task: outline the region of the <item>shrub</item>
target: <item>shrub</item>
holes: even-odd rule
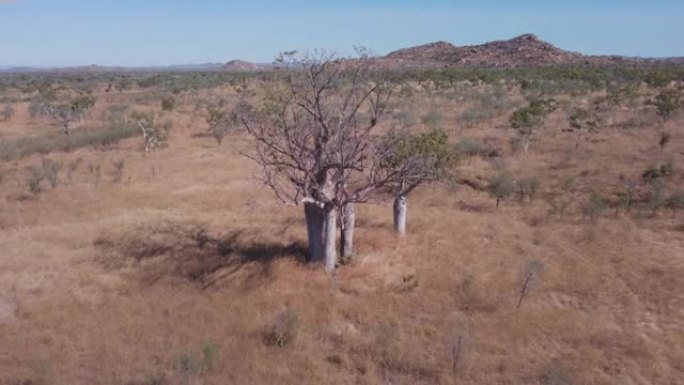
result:
[[[521,306],[525,297],[528,295],[531,290],[539,281],[543,272],[544,266],[542,262],[535,260],[531,260],[524,263],[520,273],[519,290],[519,299],[517,305],[517,309]]]
[[[137,122],[143,135],[145,152],[148,152],[154,149],[162,148],[166,146],[169,132],[172,126],[172,122],[170,120],[159,126],[155,124],[154,116],[150,114],[138,112],[134,112],[131,117]]]
[[[58,175],[61,168],[61,165],[57,162],[53,160],[45,157],[42,161],[42,172],[44,176],[50,184],[52,188],[56,188],[58,181]]]
[[[114,169],[114,176],[113,181],[114,183],[118,183],[122,180],[123,176],[123,171],[125,166],[125,162],[124,159],[119,159],[121,160],[116,161],[113,163]]]
[[[177,359],[174,366],[180,377],[182,384],[188,384],[191,376],[193,376],[199,373],[201,369],[201,363],[192,353],[186,352],[180,354]]]
[[[585,109],[577,108],[572,113],[569,118],[570,127],[575,130],[585,130],[591,133],[597,130],[599,126],[599,119],[594,113],[590,111]]]
[[[671,138],[671,134],[667,132],[661,132],[658,144],[662,152],[663,149],[664,151],[664,147],[670,142]]]
[[[513,156],[516,156],[519,152],[523,150],[523,142],[521,138],[516,136],[509,138],[509,146],[511,150]]]
[[[175,107],[175,99],[173,96],[170,96],[162,98],[161,103],[161,107],[163,111],[172,111]]]
[[[218,353],[218,346],[213,340],[208,340],[203,343],[202,350],[203,357],[202,366],[208,370],[212,370],[214,366],[214,363],[217,357]]]
[[[596,220],[606,208],[608,205],[608,199],[599,193],[593,192],[587,200],[582,207],[582,213],[586,216],[592,221]]]
[[[523,202],[526,196],[531,203],[533,201],[541,185],[541,183],[539,179],[535,177],[526,177],[528,178],[523,178],[516,181],[516,187],[518,195],[520,202]]]
[[[559,219],[563,220],[565,213],[574,200],[574,195],[572,194],[572,190],[574,183],[574,178],[566,178],[561,184],[560,188],[560,192],[553,196],[547,199],[547,201],[550,207],[548,211],[549,215],[558,215]]]
[[[435,129],[438,128],[441,123],[442,119],[442,115],[437,111],[431,111],[421,117],[421,122],[427,127],[431,129]]]
[[[392,115],[393,120],[395,120],[400,128],[404,129],[408,129],[415,125],[416,120],[412,112],[405,109],[401,109],[403,110],[398,111]]]
[[[266,337],[266,343],[272,346],[283,347],[292,343],[293,343],[296,338],[299,326],[299,317],[297,312],[290,308],[288,308],[278,315],[274,324]]]
[[[473,108],[464,111],[461,115],[460,118],[466,125],[470,126],[474,125],[493,119],[496,115],[496,111],[489,109]]]
[[[676,191],[669,196],[664,202],[664,206],[672,211],[672,215],[674,216],[677,210],[684,208],[684,191]]]
[[[374,333],[374,344],[383,361],[388,361],[397,355],[399,331],[397,325],[392,322],[381,322],[376,327]]]
[[[239,124],[237,114],[229,112],[223,109],[223,103],[219,103],[219,106],[211,106],[207,107],[206,121],[209,125],[212,135],[220,146],[224,138],[229,132],[231,129]]]
[[[464,155],[468,157],[468,164],[470,164],[473,156],[476,156],[486,154],[488,151],[488,146],[485,144],[475,139],[465,138],[458,142],[456,146],[456,151],[460,154]]]
[[[639,183],[636,178],[630,178],[623,181],[623,186],[624,190],[618,193],[619,197],[619,201],[620,205],[616,207],[616,211],[619,206],[625,207],[630,212],[635,201],[637,196]]]
[[[538,130],[543,124],[547,116],[557,108],[557,102],[553,99],[546,99],[542,100],[534,100],[527,106],[514,111],[509,120],[510,125],[516,132],[521,141],[522,148],[526,153],[530,143],[535,139]]]
[[[465,332],[456,332],[450,339],[448,344],[450,359],[451,359],[452,375],[456,375],[459,367],[464,355],[469,341]]]
[[[652,105],[656,108],[658,116],[665,122],[671,118],[682,106],[683,103],[681,90],[675,89],[662,89],[659,93],[653,100],[650,100],[646,103]]]
[[[31,193],[35,195],[39,194],[41,191],[41,183],[44,177],[42,170],[36,167],[32,167],[28,170],[30,175],[27,184]]]
[[[501,201],[506,199],[514,192],[515,188],[515,181],[511,174],[506,170],[502,168],[499,168],[496,175],[490,178],[487,188],[488,192],[496,199],[496,207],[498,208]]]
[[[540,377],[540,381],[541,385],[573,385],[574,383],[573,379],[568,370],[563,366],[556,364],[551,364],[543,370]]]
[[[0,110],[0,117],[5,121],[9,120],[14,116],[15,112],[14,108],[12,106],[8,104],[7,106],[6,104],[2,110]]]
[[[673,163],[669,162],[668,163],[659,165],[652,165],[646,170],[642,174],[642,180],[649,184],[658,179],[665,179],[670,177],[675,174],[675,169]]]
[[[663,206],[663,195],[665,188],[665,179],[661,177],[656,178],[648,181],[649,190],[648,201],[651,209],[655,214],[659,207]]]

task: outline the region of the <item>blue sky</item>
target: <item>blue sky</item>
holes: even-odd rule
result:
[[[236,58],[259,62],[270,62],[278,52],[293,49],[324,48],[345,54],[355,45],[365,45],[380,55],[399,48],[440,40],[462,45],[509,38],[529,32],[562,48],[589,54],[617,54],[635,56],[684,56],[684,0],[598,0],[552,1],[530,0],[489,1],[427,0],[418,1],[396,0],[349,0],[345,1],[281,0],[226,1],[212,0],[0,0],[0,65],[60,66],[93,64],[112,65],[156,65],[213,62],[224,62]]]

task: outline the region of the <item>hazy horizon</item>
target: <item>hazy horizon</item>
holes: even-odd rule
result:
[[[681,21],[684,5],[677,1],[663,0],[656,5],[637,0],[591,2],[586,0],[548,4],[538,0],[525,0],[512,4],[502,1],[486,1],[476,5],[440,0],[423,1],[420,6],[404,0],[348,1],[342,3],[299,0],[279,2],[268,0],[227,4],[217,0],[190,2],[153,0],[142,3],[131,0],[113,2],[67,0],[52,2],[45,0],[0,0],[0,45],[3,49],[0,67],[37,67],[41,68],[91,65],[136,67],[220,63],[236,59],[269,64],[278,52],[294,49],[324,48],[346,54],[356,45],[364,45],[380,55],[402,48],[437,41],[448,41],[456,45],[472,45],[494,40],[508,39],[526,33],[532,33],[562,49],[590,55],[617,55],[637,57],[684,57],[684,48],[678,39],[684,34],[684,25]]]

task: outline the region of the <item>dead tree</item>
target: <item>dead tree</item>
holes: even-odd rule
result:
[[[518,302],[516,308],[520,308],[525,298],[531,290],[539,281],[543,272],[544,266],[540,261],[532,260],[526,262],[523,266],[520,272],[519,291],[519,297]]]
[[[324,262],[327,271],[334,270],[337,261],[336,236],[338,213],[344,214],[340,218],[343,253],[351,253],[354,216],[354,204],[368,201],[374,193],[392,180],[393,173],[377,172],[373,158],[377,124],[383,116],[392,90],[390,83],[370,70],[369,61],[365,56],[352,60],[339,60],[333,55],[319,52],[312,55],[304,55],[291,52],[280,55],[278,62],[285,69],[283,82],[278,82],[258,104],[242,99],[236,115],[257,145],[247,155],[261,166],[263,173],[263,182],[274,191],[277,198],[288,204],[303,205],[306,219],[310,262]]]
[[[154,116],[148,113],[134,112],[131,117],[136,121],[141,130],[144,144],[144,151],[147,152],[164,146],[166,139],[166,133],[159,129],[155,123]]]

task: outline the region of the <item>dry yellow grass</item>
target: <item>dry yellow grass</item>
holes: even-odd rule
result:
[[[220,148],[210,138],[193,136],[205,126],[188,96],[169,117],[176,127],[168,148],[143,155],[139,138],[128,140],[110,150],[88,149],[49,155],[65,165],[80,159],[68,184],[63,170],[62,184],[27,200],[26,167],[40,162],[39,155],[3,164],[0,198],[0,384],[536,384],[569,379],[575,384],[679,384],[684,374],[684,216],[662,212],[654,218],[608,213],[594,223],[582,219],[576,206],[564,221],[549,217],[542,198],[528,205],[505,201],[497,211],[490,196],[466,187],[425,186],[409,199],[409,235],[400,241],[392,234],[390,203],[360,206],[356,259],[332,277],[301,262],[298,250],[306,236],[301,208],[283,207],[252,177],[260,171],[237,151],[247,143],[236,135]],[[553,190],[567,176],[578,176],[578,191],[618,189],[618,175],[637,175],[651,164],[668,160],[684,166],[684,136],[673,130],[683,121],[670,122],[675,138],[661,154],[654,126],[625,131],[607,129],[569,155],[575,138],[551,129],[526,155],[508,159],[512,172],[541,176],[545,193]],[[483,126],[460,128],[456,121],[463,110],[455,100],[422,96],[413,111],[438,110],[453,135],[485,138],[508,154],[504,115]],[[277,318],[287,308],[299,316],[296,340],[282,348],[264,343]],[[529,260],[544,262],[544,275],[517,310],[520,268]],[[17,118],[0,124],[3,138],[41,131],[19,104]],[[487,161],[476,158],[460,172],[473,178],[492,174]],[[140,95],[134,92],[103,97],[99,103],[126,103]],[[114,161],[125,159],[123,182],[113,183]],[[211,367],[203,359],[203,348],[215,344],[218,351]],[[455,370],[451,349],[458,338],[463,342]],[[671,183],[683,186],[681,171]],[[100,165],[100,180],[91,169]],[[563,123],[551,120],[550,128]]]

